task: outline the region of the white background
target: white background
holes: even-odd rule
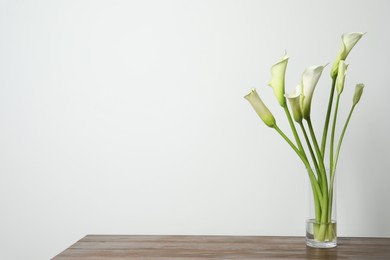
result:
[[[363,96],[355,111],[343,144],[338,170],[338,228],[340,236],[390,236],[389,163],[390,30],[389,1],[216,1],[0,1],[0,259],[49,259],[87,234],[304,235],[305,204],[304,191],[305,168],[294,153],[275,131],[265,126],[242,96],[255,87],[274,114],[280,127],[291,136],[283,113],[267,84],[270,79],[270,68],[286,51],[290,57],[286,77],[286,91],[293,91],[305,67],[332,62],[341,44],[341,34],[350,31],[368,31],[348,57],[349,69],[339,115],[341,127],[350,107],[355,84],[361,82],[367,84]],[[317,135],[321,135],[330,84],[329,64],[318,85],[313,99],[312,116]]]

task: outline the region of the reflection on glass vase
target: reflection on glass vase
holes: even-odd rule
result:
[[[316,175],[317,179],[320,179],[318,187],[313,187],[313,182],[308,176],[306,179],[306,203],[307,207],[306,228],[306,242],[307,246],[318,248],[332,248],[337,246],[337,240],[336,195],[336,188],[335,171],[330,172],[330,170],[322,171],[314,169],[307,169]]]

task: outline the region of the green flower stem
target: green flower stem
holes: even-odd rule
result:
[[[328,219],[330,223],[332,221],[331,216],[332,218],[332,212],[333,200],[334,184],[334,176],[335,176],[334,172],[331,171],[330,183],[329,192],[329,198],[328,205],[329,203],[328,210]]]
[[[322,155],[317,142],[312,124],[310,118],[308,118],[307,121],[312,139],[317,155],[321,174],[322,194],[321,213],[320,226],[316,239],[320,241],[324,241],[326,237],[326,233],[328,228],[328,187],[327,181],[326,172]]]
[[[301,152],[299,150],[292,142],[276,124],[273,127],[285,140],[301,159],[305,165],[308,171],[309,176],[313,190],[314,202],[315,203],[316,221],[320,221],[321,217],[321,208],[328,206],[326,205],[328,204],[323,204],[323,198],[320,187],[319,186],[314,174],[308,161],[305,155]]]
[[[353,112],[355,108],[356,104],[354,104],[351,109],[345,124],[343,128],[342,133],[339,140],[338,145],[336,152],[336,157],[335,155],[334,163],[332,168],[335,169],[336,169],[339,156],[341,145],[347,128]]]
[[[334,161],[334,141],[336,125],[338,112],[340,98],[340,94],[337,95],[336,103],[333,120],[331,136],[330,145],[330,173],[329,194],[329,199],[328,204],[329,202],[328,211],[328,220],[331,221],[332,211],[333,201],[333,197],[334,187],[333,189],[334,183],[335,172]]]
[[[327,135],[328,131],[329,123],[332,107],[333,100],[335,88],[336,78],[337,78],[337,74],[332,77],[332,86],[331,88],[327,111],[326,118],[323,131],[321,149],[321,153],[324,158],[325,156],[325,151]]]
[[[312,184],[312,188],[313,192],[315,208],[315,213],[316,221],[320,221],[321,215],[321,208],[319,199],[317,193],[316,189],[313,184],[313,183],[317,184],[319,192],[321,192],[321,187],[318,183],[318,181],[315,177],[314,173],[313,173],[308,161],[306,154],[301,142],[295,126],[288,108],[286,103],[283,107],[287,117],[294,136],[299,149],[301,151],[302,155],[307,163],[306,167],[309,167],[309,177]],[[319,172],[318,168],[318,165],[315,159],[310,143],[307,143],[316,169],[317,175],[317,177]],[[301,121],[299,125],[303,126]]]
[[[302,122],[299,122],[299,124],[304,135],[308,148],[310,152],[313,163],[316,170],[318,181],[318,182],[321,188],[321,181],[319,168],[316,158],[309,139],[306,131]]]
[[[325,167],[323,158],[317,142],[317,141],[312,124],[311,119],[309,118],[305,121],[307,121],[313,144],[316,151],[317,157],[319,164],[320,171],[321,175],[321,180],[323,187],[323,194],[326,190],[327,192],[327,181]]]
[[[273,127],[285,140],[290,146],[297,154],[302,160],[306,160],[305,159],[302,153],[301,152],[284,133],[277,125],[275,122],[275,125]]]
[[[314,186],[312,185],[312,190],[314,199],[315,211],[315,216],[316,222],[320,222],[321,216],[321,202],[318,195],[317,196],[317,192]],[[313,183],[313,180],[311,176],[312,174],[309,173],[309,177],[312,184]],[[317,182],[314,180],[314,181],[316,184]]]
[[[334,114],[332,129],[331,135],[330,148],[330,168],[332,174],[333,168],[334,150],[334,141],[336,125],[338,110],[340,98],[340,95],[337,95],[336,104]]]
[[[347,119],[342,131],[342,133],[339,140],[335,158],[333,159],[333,163],[331,166],[330,180],[329,197],[329,208],[328,217],[330,221],[331,219],[332,210],[333,198],[333,189],[334,184],[335,172],[337,165],[338,160],[341,146],[346,130],[350,121],[352,115],[356,105],[355,103],[351,108],[350,112]]]
[[[299,149],[303,154],[306,158],[306,155],[303,147],[296,129],[290,113],[286,103],[285,104],[283,107],[285,112],[285,113],[287,117],[295,139]]]

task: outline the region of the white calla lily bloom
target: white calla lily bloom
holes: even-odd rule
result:
[[[302,91],[301,104],[302,114],[303,118],[308,119],[310,118],[310,114],[311,102],[314,91],[315,88],[317,84],[325,66],[312,66],[305,69],[302,76]]]
[[[257,92],[256,89],[252,89],[250,93],[243,97],[247,99],[254,109],[259,116],[267,126],[272,127],[276,124],[274,116],[272,114],[262,101]]]
[[[348,66],[348,64],[343,60],[342,60],[339,62],[338,71],[336,82],[336,89],[339,96],[342,93],[344,86],[346,74]]]
[[[349,53],[356,44],[362,37],[365,33],[359,32],[352,32],[350,33],[346,33],[342,35],[342,45],[337,55],[332,67],[331,74],[332,78],[333,78],[337,75],[338,69],[338,65],[341,60],[345,60],[347,57]]]
[[[273,65],[271,69],[271,79],[268,85],[273,88],[274,93],[280,105],[283,106],[285,105],[285,95],[284,97],[285,91],[285,73],[289,57],[286,55],[282,57],[282,58],[279,62]]]
[[[363,89],[365,86],[364,84],[360,83],[358,84],[357,84],[355,88],[355,92],[353,98],[353,105],[355,106],[359,101],[363,93]]]
[[[301,95],[302,89],[301,85],[297,85],[294,93],[286,94],[285,96],[289,101],[293,113],[293,117],[296,122],[301,122],[302,120],[301,100]]]

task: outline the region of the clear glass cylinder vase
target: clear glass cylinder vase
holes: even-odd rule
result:
[[[320,248],[332,248],[337,246],[337,223],[336,200],[336,171],[334,170],[307,169],[308,174],[306,180],[306,205],[307,210],[306,225],[306,244],[311,247]]]

